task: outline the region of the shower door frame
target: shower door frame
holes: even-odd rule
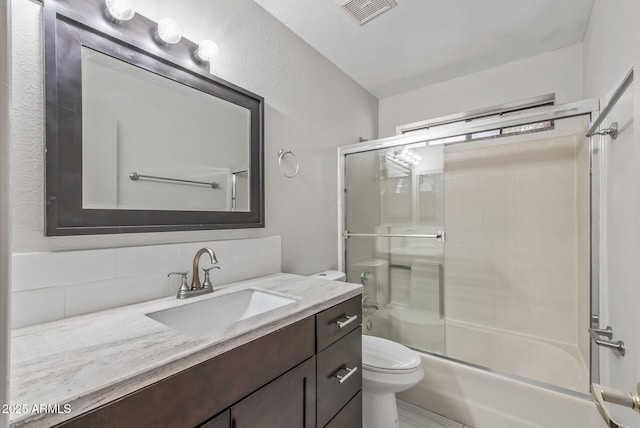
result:
[[[558,120],[589,115],[589,126],[598,119],[600,111],[600,103],[598,99],[588,99],[575,102],[548,106],[512,113],[506,116],[482,118],[463,123],[448,125],[422,131],[415,131],[405,134],[338,147],[337,153],[338,169],[338,234],[339,270],[346,272],[346,240],[349,239],[346,227],[346,156],[359,153],[384,149],[480,132],[553,120]],[[602,139],[592,135],[589,139],[590,203],[590,317],[588,327],[599,327],[593,323],[599,318],[600,250],[600,214],[601,204],[600,197],[602,158]],[[434,356],[463,364],[570,395],[590,399],[590,395],[523,377],[499,371],[472,363],[425,351],[420,351]],[[600,382],[600,367],[599,348],[589,337],[589,347],[590,359],[589,364],[590,384]],[[443,145],[463,144],[477,141],[448,142]],[[464,113],[456,116],[464,117]]]

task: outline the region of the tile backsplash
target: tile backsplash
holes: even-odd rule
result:
[[[212,272],[211,279],[215,287],[242,280],[280,272],[281,268],[281,238],[277,236],[260,238],[105,249],[53,252],[13,253],[12,327],[17,328],[177,294],[180,281],[179,277],[167,278],[168,272],[181,271],[191,271],[194,254],[202,247],[211,247],[216,253],[221,269]],[[203,256],[203,267],[207,264]]]

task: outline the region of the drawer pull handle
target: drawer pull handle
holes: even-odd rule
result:
[[[357,366],[350,369],[348,368],[344,368],[340,370],[346,370],[347,374],[343,376],[340,375],[336,373],[335,376],[339,381],[340,384],[344,383],[351,376],[358,371],[358,367]]]
[[[350,317],[346,315],[344,315],[344,319],[342,322],[339,318],[336,322],[339,328],[341,329],[348,325],[349,324],[357,320],[358,319],[358,315],[354,315]]]

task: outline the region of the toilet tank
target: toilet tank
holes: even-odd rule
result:
[[[309,276],[311,277],[329,280],[338,281],[346,281],[346,276],[343,272],[334,270],[329,270],[317,273]]]

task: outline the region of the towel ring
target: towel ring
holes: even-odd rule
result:
[[[299,169],[299,163],[298,163],[296,155],[290,150],[279,149],[278,152],[278,161],[280,169],[283,175],[288,178],[293,178],[298,175]],[[282,164],[282,159],[288,154],[290,155],[294,158],[295,162],[295,172],[291,175],[290,175],[283,171]]]

